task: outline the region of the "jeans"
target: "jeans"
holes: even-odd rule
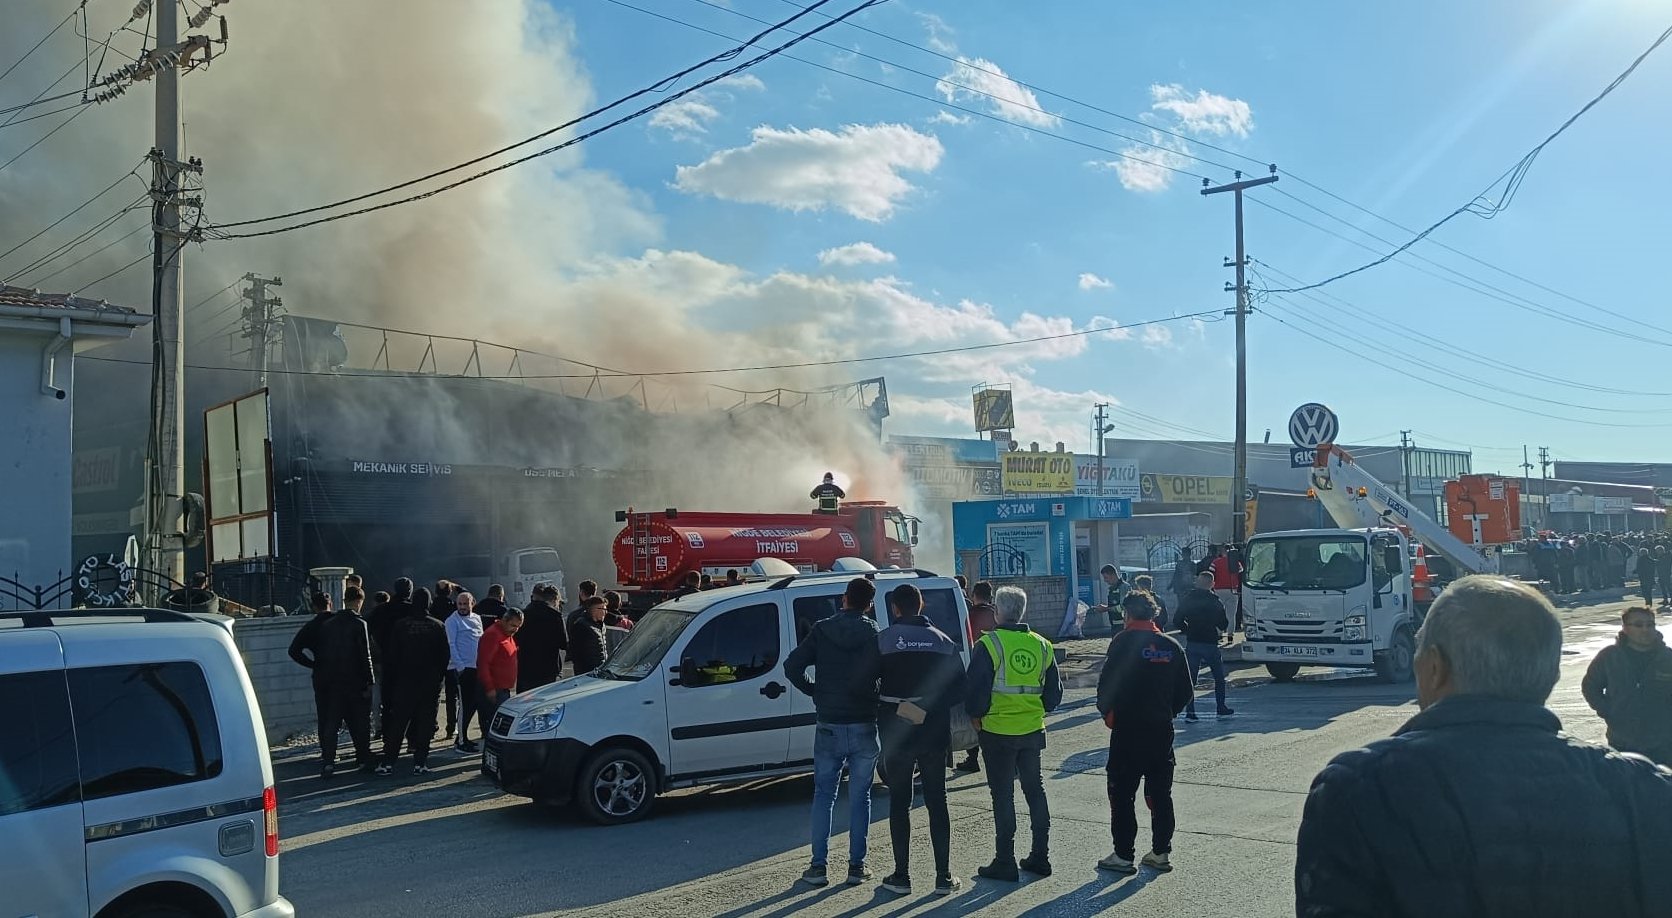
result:
[[[997,862],[1011,863],[1015,862],[1014,843],[1017,825],[1014,803],[1014,788],[1018,777],[1028,807],[1032,837],[1031,855],[1040,859],[1048,856],[1050,816],[1041,773],[1042,734],[1015,736],[993,734],[984,730],[979,734],[981,747],[986,758],[986,776],[993,803]]]
[[[368,766],[372,761],[370,739],[371,687],[342,687],[316,683],[314,687],[319,728],[319,744],[323,763],[329,765],[335,763],[339,730],[346,724],[354,745],[357,763]]]
[[[1135,800],[1140,780],[1143,784],[1145,801],[1152,813],[1152,832],[1153,850],[1158,853],[1169,853],[1176,823],[1171,792],[1175,763],[1172,741],[1172,729],[1170,725],[1158,730],[1117,731],[1111,735],[1107,772],[1107,785],[1111,814],[1111,826],[1115,852],[1128,860],[1134,859],[1138,827],[1135,812]]]
[[[948,755],[948,736],[944,720],[936,727],[914,727],[892,714],[887,714],[881,729],[882,756],[889,794],[889,819],[896,874],[909,878],[911,827],[910,813],[913,803],[913,767],[920,771],[937,879],[949,877],[950,823],[946,791],[946,771],[941,765]]]
[[[1217,710],[1226,710],[1226,673],[1218,644],[1187,642],[1186,647],[1187,662],[1190,672],[1193,689],[1202,667],[1206,665],[1213,678]],[[1191,700],[1187,706],[1187,714],[1196,715],[1196,706],[1193,690]]]
[[[812,864],[825,865],[827,861],[833,811],[839,787],[842,767],[846,764],[849,777],[850,814],[849,837],[849,864],[859,864],[865,861],[871,809],[871,787],[880,750],[876,723],[831,724],[820,722],[816,725],[814,749],[815,790],[811,813]],[[911,779],[908,767],[906,780],[909,788]]]

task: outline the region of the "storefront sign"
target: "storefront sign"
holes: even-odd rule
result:
[[[359,460],[353,460],[350,467],[353,474],[436,476],[452,475],[452,465],[415,462],[386,462]]]
[[[72,489],[75,494],[106,492],[117,488],[120,482],[122,450],[119,446],[76,451],[73,456]]]
[[[1124,497],[1136,499],[1140,497],[1139,464],[1134,460],[1104,457],[1102,461],[1102,473],[1103,486],[1100,494],[1098,486],[1098,456],[1075,455],[1075,494],[1111,497]]]
[[[1232,496],[1233,478],[1223,476],[1199,476],[1158,473],[1145,473],[1140,476],[1141,488],[1141,500],[1146,502],[1199,504],[1229,502]]]
[[[1012,452],[1002,456],[1002,487],[1006,493],[1049,494],[1073,494],[1075,478],[1075,458],[1072,453]]]

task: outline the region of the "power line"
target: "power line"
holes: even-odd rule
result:
[[[102,218],[87,229],[36,258],[7,277],[4,282],[12,283],[26,274],[47,266],[103,232],[118,222],[126,215],[144,207],[145,198],[142,196],[112,215]]]
[[[1487,186],[1472,200],[1454,210],[1390,252],[1370,262],[1307,285],[1270,291],[1274,293],[1290,293],[1318,288],[1384,264],[1424,239],[1442,226],[1466,212],[1489,220],[1508,208],[1537,157],[1545,148],[1625,81],[1646,58],[1672,37],[1672,26],[1668,28],[1623,71],[1599,93],[1526,154],[1517,163]],[[1489,197],[1501,182],[1505,186],[1495,202]]]
[[[1109,326],[1100,326],[1043,336],[909,352],[802,362],[733,367],[638,372],[597,368],[594,372],[574,374],[488,374],[458,377],[469,379],[509,380],[528,379],[663,378],[816,368],[908,359],[1004,348],[1104,333],[1108,333],[1216,314],[1219,310],[1214,310]],[[271,369],[271,373],[325,376],[379,378],[406,375],[447,377],[442,374],[406,374],[371,371],[324,371]],[[249,368],[188,364],[187,368],[205,370],[245,371]],[[149,364],[150,362],[87,357],[77,359],[98,359],[110,362]],[[589,365],[568,358],[552,357],[558,360],[585,366]],[[442,338],[447,336],[408,333],[417,337]],[[344,322],[334,324],[365,328],[374,328]]]
[[[47,274],[35,279],[25,286],[38,288],[48,280],[89,260],[140,233],[151,230],[149,222],[136,227],[120,237],[68,264],[62,266]]]
[[[61,122],[50,131],[32,143],[3,164],[0,164],[1,171],[13,164],[42,143],[49,139],[89,110],[89,106],[77,106],[73,114]]]
[[[80,7],[73,7],[70,13],[32,46],[16,61],[11,64],[4,72],[0,72],[0,81],[3,81],[37,50],[43,45],[65,25],[75,17]]]
[[[771,26],[747,41],[600,107],[527,138],[464,162],[400,183],[355,196],[311,207],[266,217],[216,224],[216,229],[243,226],[306,215],[354,203],[408,187],[473,166],[591,119],[648,94],[663,92],[685,76],[713,64],[736,59],[756,40],[788,26],[809,12],[825,5],[833,0],[819,0],[813,6]],[[778,49],[786,48],[885,0],[867,0],[859,6],[815,30],[811,31]],[[709,83],[733,74],[777,53],[775,51],[726,73],[698,84],[662,101],[656,107],[670,103]],[[554,147],[534,155],[543,155],[562,147]],[[647,109],[629,117],[635,117],[654,109]],[[526,161],[519,159],[500,168]],[[488,173],[481,173],[466,180],[472,180]],[[457,186],[447,186],[432,193]]]
[[[118,275],[142,263],[151,257],[149,250],[147,253],[115,270],[80,287],[73,291],[71,295],[78,295],[86,289]]]
[[[0,252],[0,260],[4,259],[56,227],[88,206],[92,204],[108,193],[130,177],[137,177],[138,168],[144,161],[142,160],[126,173],[89,199],[52,223],[4,252]]]

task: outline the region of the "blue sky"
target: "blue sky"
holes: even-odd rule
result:
[[[1138,322],[1229,305],[1221,259],[1232,254],[1230,197],[1202,198],[1196,177],[1122,174],[1102,164],[1119,158],[1052,134],[1227,181],[1228,171],[1111,135],[1179,142],[1065,99],[1004,86],[995,73],[1190,137],[1188,153],[1258,174],[1261,169],[1200,142],[1266,161],[1409,227],[1422,227],[1469,199],[1599,90],[1667,25],[1665,3],[1545,0],[1379,5],[933,2],[890,2],[859,17],[864,26],[973,64],[961,72],[947,59],[841,25],[792,52],[832,69],[935,98],[930,102],[782,58],[666,117],[590,141],[585,160],[646,197],[663,222],[661,249],[693,251],[763,278],[779,271],[857,281],[879,277],[939,305],[979,304],[1021,337],[1023,313],[1083,328],[1102,319]],[[1672,450],[1672,399],[1579,389],[1576,385],[1661,393],[1671,332],[1646,331],[1644,323],[1672,327],[1658,275],[1672,195],[1655,177],[1672,133],[1672,51],[1663,51],[1541,155],[1510,209],[1491,221],[1462,216],[1433,238],[1500,268],[1627,317],[1610,316],[1426,243],[1414,267],[1492,291],[1465,291],[1397,261],[1318,291],[1340,299],[1273,298],[1250,320],[1251,436],[1281,427],[1293,405],[1319,399],[1337,408],[1347,440],[1393,442],[1403,427],[1425,445],[1474,447],[1479,468],[1512,468],[1524,443],[1569,458],[1667,459]],[[896,433],[966,434],[970,384],[1015,380],[1023,439],[1065,437],[1082,450],[1092,401],[1100,393],[1160,422],[1117,412],[1120,435],[1232,431],[1231,321],[1086,341],[1084,348],[1012,357],[998,350],[933,380],[883,365],[903,406],[891,424]],[[721,39],[602,0],[557,3],[595,96],[607,99],[725,47]],[[1312,282],[1373,257],[1368,251],[1250,202],[1248,252],[1264,264],[1254,286],[1288,287],[1277,271]],[[1377,249],[1389,248],[1308,205],[1396,242],[1409,235],[1289,178],[1250,196]],[[736,14],[775,20],[793,11],[784,0],[631,0],[645,10],[737,37],[760,27]],[[913,349],[848,328],[858,354]],[[1010,106],[908,72],[908,67],[1017,101]],[[1536,416],[1427,385],[1422,379],[1565,420]],[[820,185],[807,171],[859,169],[860,175]],[[1409,362],[1411,356],[1477,381],[1461,381]],[[1276,320],[1370,356],[1338,351]],[[1583,326],[1598,321],[1626,332],[1621,338]],[[947,102],[997,117],[966,116]]]

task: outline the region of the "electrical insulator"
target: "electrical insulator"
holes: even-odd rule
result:
[[[139,0],[133,10],[130,22],[135,21],[147,15],[151,10],[153,4],[153,0]]]
[[[189,26],[193,28],[201,27],[205,23],[214,15],[211,8],[205,6],[186,20]]]

